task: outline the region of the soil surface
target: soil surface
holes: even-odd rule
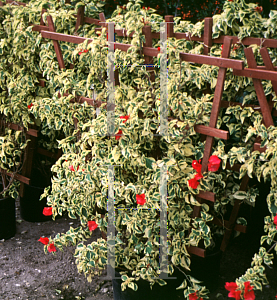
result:
[[[83,274],[78,273],[73,255],[75,248],[71,247],[64,248],[64,252],[57,250],[56,256],[51,253],[45,254],[43,245],[37,240],[42,236],[48,237],[68,230],[70,226],[77,227],[79,224],[78,220],[73,220],[63,217],[54,221],[50,221],[39,223],[33,223],[22,220],[19,213],[19,204],[17,200],[17,232],[14,238],[0,241],[0,300],[14,300],[18,299],[29,300],[51,299],[84,300],[109,300],[113,299],[113,294],[111,280],[103,281],[104,273],[102,278],[94,277],[91,283],[88,283]],[[242,275],[250,265],[253,254],[258,250],[259,244],[259,238],[250,233],[248,234],[242,234],[231,242],[228,248],[222,256],[221,261],[219,284],[217,288],[210,294],[210,299],[228,299],[228,292],[224,289],[225,282],[232,282],[238,277]],[[266,272],[269,283],[262,291],[255,291],[256,299],[274,300],[277,290],[277,267],[272,268],[267,268]],[[92,236],[92,240],[96,240],[102,236],[98,228]]]

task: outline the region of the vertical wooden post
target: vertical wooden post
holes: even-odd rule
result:
[[[77,17],[75,28],[75,32],[77,32],[78,28],[82,25],[84,24],[84,14],[85,6],[81,6],[78,8]]]
[[[210,49],[212,45],[212,35],[213,19],[211,18],[205,18],[204,23],[204,55],[208,55],[210,51]]]
[[[212,109],[211,111],[209,127],[214,128],[216,128],[219,113],[220,107],[220,103],[222,96],[224,88],[224,85],[226,74],[227,69],[225,68],[220,67],[219,69],[217,83],[214,96]],[[211,136],[207,136],[206,141],[203,158],[202,161],[202,173],[207,171],[208,163],[209,158],[211,154],[214,139],[215,138]],[[228,58],[230,54],[232,39],[228,37],[225,37],[224,42],[224,46],[222,56],[224,58]],[[201,207],[202,206],[195,206],[194,209],[193,213],[193,217],[197,217],[200,215]],[[201,198],[197,197],[197,199],[200,203],[202,202]]]
[[[104,13],[100,13],[99,16],[100,21],[102,22],[106,22],[106,19]]]
[[[167,25],[167,37],[174,37],[174,19],[172,15],[169,15],[165,16],[165,22],[169,23]]]
[[[65,66],[61,50],[60,46],[58,41],[54,40],[53,41],[54,47],[57,57],[57,58],[59,65],[60,69],[65,69]],[[53,16],[47,16],[47,23],[48,21],[49,30],[53,32],[56,32],[54,24],[52,17]]]
[[[151,26],[145,26],[142,28],[142,32],[145,36],[145,43],[143,43],[143,47],[152,47],[152,39]],[[152,67],[146,67],[146,70],[150,70],[152,71],[150,75],[150,79],[153,83],[155,81],[155,77],[154,68],[152,65]],[[154,57],[145,55],[145,64],[147,65],[151,64],[153,65],[153,58]]]
[[[40,26],[41,25],[45,25],[45,24],[43,20],[43,15],[47,10],[43,8],[41,14]]]

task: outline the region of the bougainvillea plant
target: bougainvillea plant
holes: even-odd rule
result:
[[[107,31],[103,28],[100,35],[95,34],[96,25],[84,24],[75,33],[76,13],[79,5],[85,5],[85,15],[97,18],[102,5],[89,0],[75,6],[53,1],[32,1],[25,7],[3,7],[1,30],[0,58],[3,70],[0,80],[2,90],[1,111],[14,122],[20,122],[26,127],[33,122],[41,126],[42,132],[49,137],[48,146],[54,145],[62,149],[63,155],[52,168],[52,186],[47,188],[42,197],[47,197],[49,207],[44,212],[55,217],[66,211],[70,218],[80,218],[81,225],[55,237],[41,238],[46,253],[61,250],[70,243],[76,246],[75,256],[77,267],[89,280],[103,271],[107,263],[107,240],[101,239],[89,244],[85,243],[97,228],[106,233],[108,224],[107,201],[109,178],[108,165],[114,165],[115,222],[116,230],[115,263],[123,275],[122,289],[130,288],[137,290],[136,279],[143,278],[153,284],[165,285],[165,280],[151,278],[159,275],[159,246],[160,188],[161,170],[166,168],[168,215],[168,272],[172,274],[177,267],[187,273],[181,286],[187,299],[208,299],[208,290],[189,275],[191,256],[187,248],[203,244],[207,251],[214,249],[218,236],[223,236],[225,229],[210,222],[216,217],[222,218],[229,212],[237,198],[246,206],[253,206],[258,192],[253,186],[244,191],[239,190],[241,178],[246,173],[261,180],[271,180],[272,187],[268,199],[269,215],[265,220],[266,235],[260,240],[274,250],[274,238],[277,232],[274,220],[277,210],[275,201],[276,179],[275,172],[276,132],[274,127],[266,129],[262,122],[262,114],[249,107],[232,106],[221,111],[216,128],[229,130],[230,138],[227,143],[215,138],[207,172],[200,172],[205,143],[194,129],[194,125],[208,125],[218,73],[217,67],[180,62],[179,52],[203,54],[203,43],[168,38],[168,101],[169,111],[168,136],[157,135],[160,131],[159,115],[161,106],[160,95],[160,68],[155,69],[156,79],[151,83],[149,72],[142,66],[146,60],[139,50],[145,38],[141,30],[147,21],[153,32],[160,32],[159,23],[165,20],[152,9],[143,9],[140,1],[130,1],[124,9],[118,6],[107,22],[115,22],[116,28],[126,28],[128,33],[135,31],[133,37],[116,37],[117,42],[133,45],[126,52],[115,49],[115,68],[118,72],[120,85],[115,87],[114,136],[107,136],[107,112],[105,108],[107,96]],[[269,18],[263,18],[256,4],[247,4],[242,0],[225,1],[223,13],[213,15],[213,39],[223,35],[237,36],[241,39],[248,36],[276,38],[277,12],[271,11]],[[251,268],[231,286],[227,285],[230,295],[253,298],[254,290],[267,283],[263,265],[272,263],[273,256],[265,247],[261,247],[253,259]],[[47,11],[42,18],[47,25],[47,15],[52,15],[57,32],[91,38],[93,42],[76,45],[65,42],[60,43],[67,70],[60,71],[52,41],[42,38],[38,32],[33,31],[29,23],[39,24],[41,9],[49,2]],[[231,70],[227,70],[223,100],[246,104],[258,104],[252,81],[246,78],[234,76]],[[189,32],[197,36],[203,34],[204,22],[192,23],[175,17],[174,32]],[[70,101],[74,95],[96,98],[104,103],[98,108]],[[217,195],[213,208],[206,203],[199,203],[196,196],[201,191],[212,191]],[[262,137],[262,146],[268,146],[265,153],[251,152],[256,136]],[[232,46],[231,58],[245,60],[242,44]],[[210,50],[210,56],[221,57],[221,44],[213,44]],[[227,162],[232,166],[236,163],[243,164],[240,173],[226,169]],[[266,96],[272,95],[272,84],[268,81],[262,81]],[[259,51],[259,46],[252,46],[258,65],[263,64]],[[201,215],[197,218],[191,217],[195,206],[202,206]],[[35,85],[41,75],[46,81],[45,88]],[[161,46],[158,39],[153,39],[153,47],[157,49]],[[268,49],[272,58],[276,57],[276,49]],[[240,217],[236,223],[246,225],[246,220]],[[161,53],[152,60],[158,64]],[[210,94],[204,93],[210,83]],[[60,133],[65,137],[55,142]],[[73,117],[77,118],[78,124],[74,124]],[[66,92],[70,95],[60,97]]]

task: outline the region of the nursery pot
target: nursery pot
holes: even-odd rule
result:
[[[122,279],[112,279],[113,290],[114,300],[138,300],[145,299],[143,300],[151,299],[155,300],[156,299],[163,300],[174,299],[184,299],[183,289],[179,290],[175,289],[180,286],[185,278],[183,273],[175,269],[173,275],[168,274],[168,277],[174,277],[171,279],[164,279],[167,283],[167,285],[161,286],[157,283],[155,283],[151,291],[150,287],[150,283],[147,281],[140,278],[138,281],[132,281],[138,285],[138,289],[136,292],[128,287],[123,291],[121,291],[121,287]],[[115,269],[115,277],[121,277],[119,269]],[[131,273],[127,275],[131,277]]]
[[[201,285],[205,286],[210,290],[208,291],[212,292],[218,287],[219,281],[220,264],[222,253],[222,251],[218,250],[215,251],[207,254],[206,254],[205,258],[193,255],[192,257],[191,255],[191,263],[190,267],[191,271],[189,275],[190,275],[198,280],[202,281]]]
[[[6,197],[1,199],[0,200],[0,239],[5,239],[5,240],[15,236],[16,230],[16,216],[15,203],[15,199],[11,197]]]
[[[52,218],[52,216],[45,216],[43,215],[43,211],[44,207],[47,207],[47,200],[46,198],[40,201],[39,200],[41,195],[44,191],[44,187],[34,186],[25,184],[24,196],[20,198],[20,214],[22,218],[26,221],[33,222],[39,222],[50,221]]]

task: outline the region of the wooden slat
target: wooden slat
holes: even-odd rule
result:
[[[229,221],[224,220],[224,222],[223,224],[221,219],[220,221],[218,218],[214,218],[211,222],[212,223],[219,226],[223,226],[224,223],[224,225],[224,227],[229,228],[230,223],[229,222]],[[246,233],[247,231],[247,226],[239,224],[235,224],[234,229],[236,231],[243,232],[241,233]]]
[[[229,139],[229,132],[227,131],[215,128],[212,128],[208,126],[202,125],[195,125],[194,130],[195,128],[195,131],[201,134],[202,134],[215,137],[226,140]]]
[[[166,15],[165,18],[165,22],[168,23],[167,26],[167,37],[174,37],[174,20],[173,15]],[[150,36],[151,38],[152,40],[152,36]]]
[[[247,68],[243,70],[233,70],[233,74],[237,76],[249,77],[252,78],[264,80],[270,80],[277,81],[277,72],[275,71],[266,70],[260,69]]]
[[[266,127],[273,125],[274,127],[274,123],[271,115],[271,111],[269,108],[267,101],[262,84],[260,79],[258,79],[252,78],[253,82],[257,95],[261,110],[264,120]],[[244,50],[248,65],[250,68],[255,69],[257,66],[255,58],[253,53],[253,49],[251,47],[244,49]],[[273,72],[276,74],[277,76],[277,73]]]
[[[212,46],[212,32],[213,22],[213,18],[205,18],[204,23],[204,34],[203,38],[204,46],[204,55],[208,55]]]
[[[36,31],[40,32],[45,31],[49,31],[49,27],[47,26],[42,25],[38,25],[31,24],[29,25],[34,27],[32,27],[32,31]]]
[[[23,6],[24,6],[28,5],[25,3],[12,0],[6,0],[7,5],[8,4],[11,4]]]
[[[58,153],[54,153],[42,148],[38,148],[37,151],[37,153],[51,158],[58,160],[58,159],[60,156],[60,154]]]
[[[53,41],[54,48],[57,56],[57,58],[59,65],[60,69],[65,69],[65,65],[64,62],[63,57],[59,43],[57,40],[52,39]],[[47,15],[47,20],[49,28],[50,31],[54,32],[56,31],[55,29],[53,20],[51,15],[49,15],[48,17]]]
[[[215,202],[216,198],[214,193],[213,192],[205,191],[200,191],[198,195],[197,195],[199,198],[207,200],[211,202]]]
[[[45,24],[43,20],[43,15],[47,10],[43,8],[41,14],[40,24],[41,26],[45,26]]]
[[[275,39],[269,39],[259,38],[247,37],[243,39],[242,39],[241,43],[246,46],[253,45],[255,44],[260,46],[261,45],[265,47],[272,48],[277,48],[277,40]],[[215,39],[213,39],[213,43],[217,43],[222,44],[224,39],[224,37],[229,37],[233,39],[233,44],[235,44],[239,43],[239,39],[235,36],[220,36],[219,38]]]
[[[226,67],[220,67],[218,73],[218,77],[214,95],[213,104],[210,117],[209,127],[214,128],[216,127],[217,122],[220,108],[220,104],[224,88],[224,84],[227,70]],[[210,136],[207,136],[205,146],[204,153],[202,161],[202,167],[201,172],[203,173],[207,171],[209,157],[211,156],[212,147],[213,145],[214,137]],[[222,57],[226,58],[229,57],[231,48],[232,40],[226,37],[224,41],[224,46],[222,52]],[[193,217],[198,217],[200,214],[201,206],[194,206]],[[201,203],[201,198],[197,197],[197,201]]]
[[[30,179],[26,177],[19,174],[15,174],[14,177],[17,180],[28,185],[30,184]],[[6,172],[6,170],[0,168],[1,173],[7,174],[8,176],[12,176],[12,173],[8,172]]]
[[[16,124],[12,123],[6,123],[7,125],[5,126],[14,130],[24,130],[24,128]],[[27,134],[31,136],[38,137],[38,130],[32,129],[30,129],[26,131]]]
[[[77,31],[80,26],[84,24],[84,12],[85,6],[83,5],[78,8],[77,17],[75,28],[75,31]]]
[[[90,39],[82,37],[75,36],[64,34],[54,32],[46,31],[41,31],[41,34],[43,38],[46,38],[50,39],[54,41],[61,41],[68,42],[72,43],[77,44],[83,43],[84,41],[89,40],[88,44],[89,43],[93,41],[93,39]]]
[[[229,170],[231,170],[239,172],[240,170],[241,165],[239,164],[235,164],[231,167],[230,163],[227,162],[226,164],[226,168]]]
[[[188,252],[190,253],[204,258],[206,254],[206,250],[198,247],[190,246],[188,247],[187,248]]]
[[[194,54],[184,53],[180,52],[180,58],[184,61],[192,62],[194,63],[211,65],[220,67],[225,68],[230,68],[234,69],[243,70],[244,66],[244,62],[240,60],[236,60],[227,58],[211,57],[212,56]]]
[[[145,26],[142,28],[142,32],[144,36],[145,34],[145,43],[143,43],[143,47],[147,47],[152,48],[152,45],[151,26]],[[153,57],[146,55],[144,55],[145,59],[145,63],[146,65],[153,64]],[[152,70],[150,77],[150,79],[153,83],[155,80],[155,75],[153,71]],[[145,70],[150,71],[150,68],[148,67],[145,68],[147,69]]]
[[[261,149],[261,144],[259,143],[254,143],[254,149],[253,147],[254,151],[258,151],[261,152],[261,153],[266,151],[267,147],[262,147]]]
[[[230,239],[234,228],[238,213],[240,208],[241,200],[236,199],[232,210],[228,225],[229,225],[228,229],[226,229],[221,246],[221,251],[225,251]],[[248,175],[245,175],[242,180],[241,182],[240,189],[241,191],[245,191],[247,187],[249,180],[249,179]]]

